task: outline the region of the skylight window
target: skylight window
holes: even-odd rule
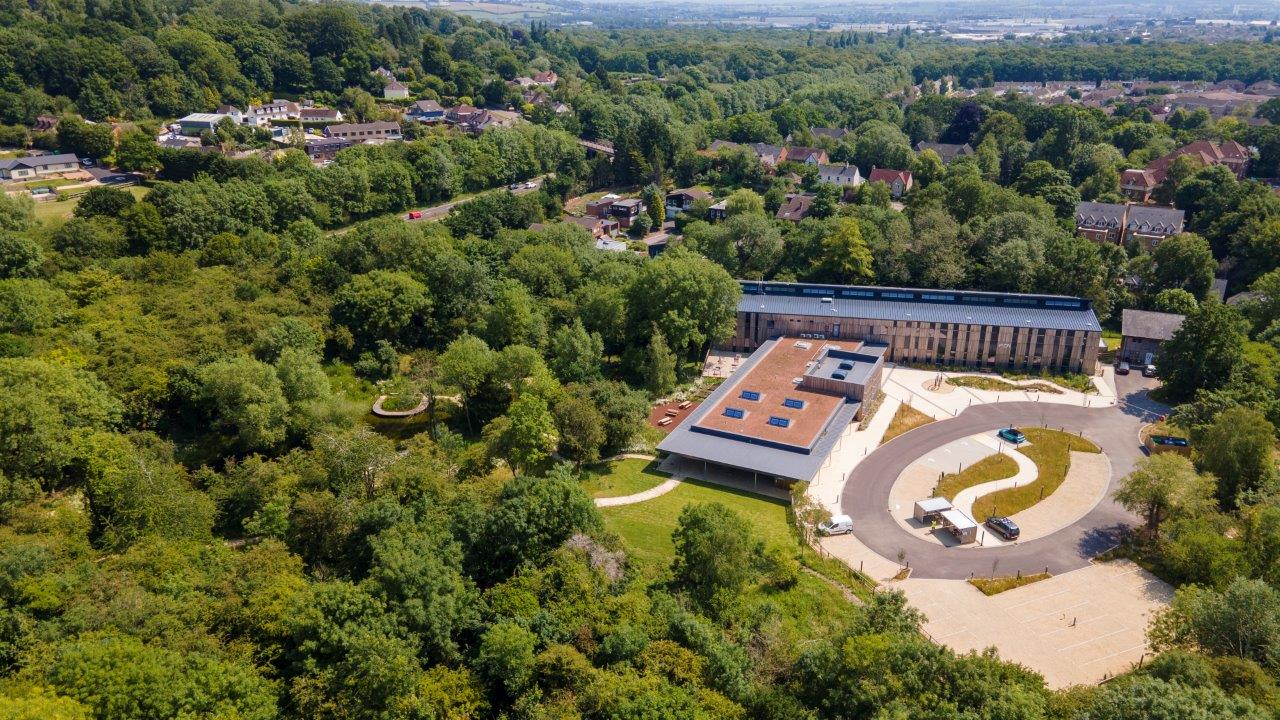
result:
[[[842,362],[837,366],[842,370],[849,370],[853,369],[853,364],[849,362]]]
[[[768,425],[784,428],[788,428],[791,421],[787,418],[775,416],[771,416],[768,421]]]
[[[739,408],[730,407],[726,407],[723,412],[724,416],[735,419],[742,419],[745,415],[745,411]]]
[[[796,398],[785,398],[783,404],[785,407],[795,409],[803,409],[805,405],[804,401]]]
[[[750,390],[742,390],[739,398],[750,401],[759,401],[761,396],[758,391]]]

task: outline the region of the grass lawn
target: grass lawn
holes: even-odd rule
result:
[[[674,490],[647,502],[601,509],[607,528],[618,535],[632,558],[658,568],[668,567],[675,555],[671,536],[681,511],[686,505],[717,502],[728,507],[749,523],[757,536],[766,542],[792,546],[796,544],[788,518],[788,508],[785,502],[738,491],[725,487],[687,480]]]
[[[592,497],[614,497],[631,495],[648,490],[666,481],[669,475],[656,469],[659,461],[629,458],[608,463],[604,463],[583,469],[582,476],[584,487]]]
[[[1118,349],[1121,344],[1122,336],[1120,332],[1116,330],[1112,330],[1104,329],[1102,332],[1102,338],[1106,345],[1108,351],[1114,351]]]
[[[1037,573],[1027,575],[998,577],[994,578],[972,578],[967,581],[988,596],[995,595],[1002,592],[1034,583],[1052,577],[1050,573]]]
[[[79,202],[79,194],[64,199],[35,202],[34,213],[36,220],[43,223],[69,218]],[[121,189],[126,190],[139,201],[149,192],[149,188],[138,186],[129,186]]]
[[[933,418],[904,403],[899,406],[881,442],[882,444],[908,431],[932,422]]]
[[[1044,497],[1053,493],[1063,482],[1070,465],[1070,450],[1097,453],[1101,450],[1091,442],[1075,435],[1059,431],[1039,428],[1023,428],[1023,432],[1031,444],[1019,451],[1031,458],[1037,465],[1039,472],[1036,481],[1017,487],[996,491],[977,499],[973,505],[974,517],[986,517],[994,515],[1009,516],[1033,506]]]
[[[993,481],[1011,477],[1018,472],[1018,464],[1006,454],[996,454],[984,458],[966,468],[959,473],[950,473],[945,475],[938,485],[936,494],[949,500],[954,500],[955,496],[965,489]]]

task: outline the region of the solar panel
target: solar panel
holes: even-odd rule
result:
[[[783,406],[794,409],[803,409],[805,404],[803,400],[792,398],[785,398],[783,404]]]
[[[741,419],[745,416],[745,411],[738,408],[726,407],[723,412],[725,416],[736,419]]]
[[[790,419],[776,416],[771,416],[768,421],[768,425],[784,428],[789,427]]]
[[[758,391],[748,390],[743,390],[740,394],[740,398],[750,401],[759,401],[760,397],[760,393]]]

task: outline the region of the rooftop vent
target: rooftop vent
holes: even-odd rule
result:
[[[847,376],[845,372],[837,371],[832,374],[831,378],[838,380],[844,380]]]
[[[811,343],[806,342],[802,341],[797,341],[794,345],[794,347],[803,350],[807,350],[811,348]]]
[[[820,299],[822,303],[826,303],[828,304],[833,303],[833,298],[829,297],[824,297]]]

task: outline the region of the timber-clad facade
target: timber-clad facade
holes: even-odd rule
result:
[[[887,345],[885,359],[890,362],[1014,370],[1094,373],[1096,368],[1101,331],[1088,299],[1070,297],[941,290],[744,282],[734,337],[728,344],[734,351],[751,351],[769,339],[785,336],[810,336],[820,339],[850,339]]]

